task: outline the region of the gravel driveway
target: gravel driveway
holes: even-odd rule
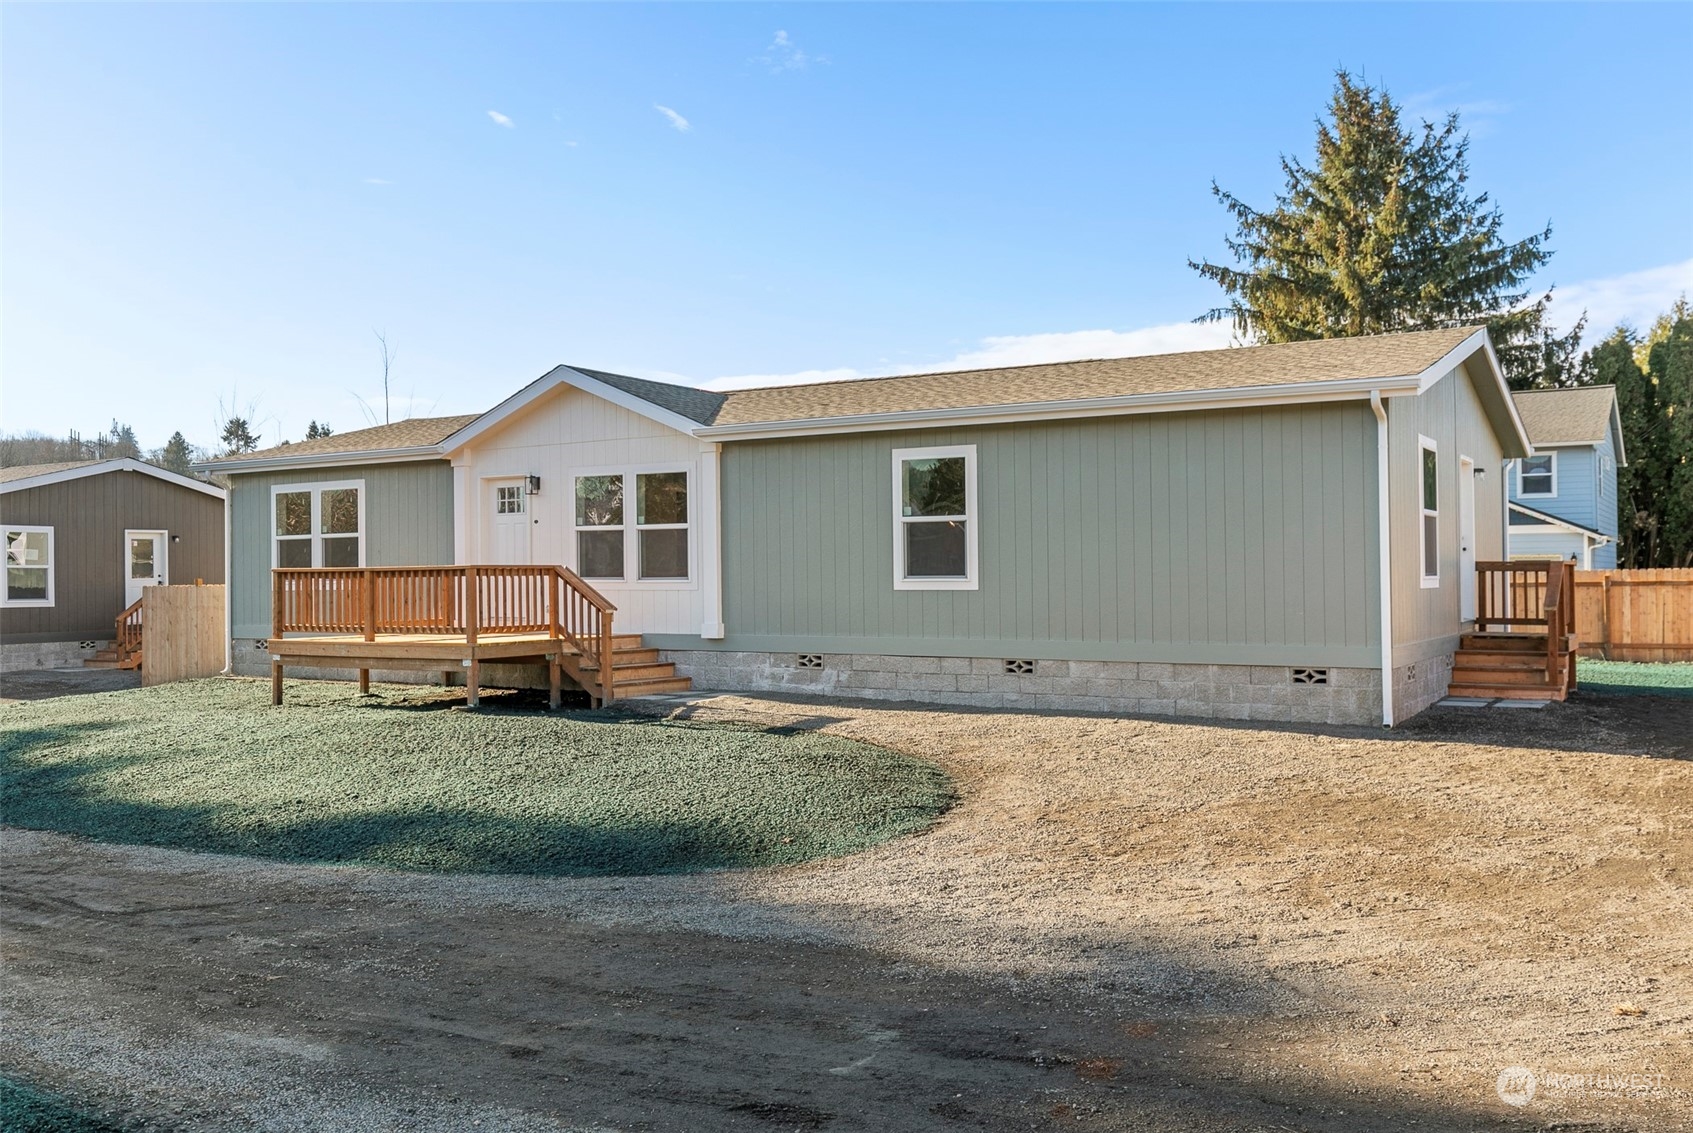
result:
[[[1284,729],[721,696],[649,707],[693,717],[832,731],[936,760],[957,780],[963,799],[934,829],[845,858],[774,870],[606,880],[452,877],[276,865],[7,830],[4,840],[5,1064],[29,1080],[128,1118],[197,1129],[1265,1129],[1693,1129],[1693,702],[1646,698],[1582,700],[1537,711],[1436,710],[1398,731]],[[1531,1068],[1540,1088],[1526,1107],[1505,1105],[1495,1085],[1508,1066]]]

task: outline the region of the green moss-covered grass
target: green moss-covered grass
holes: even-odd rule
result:
[[[286,706],[270,707],[267,683],[215,679],[136,690],[44,700],[0,708],[0,821],[114,841],[316,862],[374,864],[410,870],[571,875],[641,874],[784,864],[849,852],[926,827],[951,803],[951,786],[939,768],[885,749],[800,729],[700,726],[616,714],[502,709],[454,710],[462,698],[437,689],[384,686],[367,699],[343,683],[290,682]]]
[[[60,1097],[18,1081],[0,1076],[0,1129],[8,1133],[120,1133],[120,1127],[82,1112]]]
[[[1581,691],[1613,695],[1648,695],[1693,698],[1693,663],[1645,663],[1593,660],[1577,658],[1578,687]]]

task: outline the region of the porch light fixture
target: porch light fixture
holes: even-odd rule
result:
[[[529,495],[539,495],[541,488],[541,478],[537,475],[529,475],[527,478],[527,491]]]

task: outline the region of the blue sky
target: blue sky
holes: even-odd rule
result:
[[[9,5],[5,7],[0,109],[0,427],[94,434],[116,415],[156,446],[175,428],[211,444],[220,403],[255,407],[266,442],[299,437],[312,417],[346,430],[368,424],[360,400],[380,406],[377,328],[396,349],[394,416],[482,410],[560,361],[691,382],[860,374],[1205,346],[1221,332],[1187,323],[1220,298],[1185,262],[1220,255],[1227,224],[1209,182],[1265,205],[1279,186],[1278,154],[1305,154],[1339,66],[1381,83],[1416,114],[1461,110],[1472,135],[1473,181],[1503,206],[1512,239],[1552,221],[1557,253],[1543,278],[1606,324],[1643,319],[1693,283],[1693,132],[1684,62],[1693,55],[1693,5],[680,5]]]

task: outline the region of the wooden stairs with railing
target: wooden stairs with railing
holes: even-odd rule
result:
[[[1576,636],[1574,630],[1574,564],[1549,560],[1477,563],[1477,631],[1461,635],[1447,695],[1458,697],[1550,701],[1563,701],[1576,689]]]
[[[114,623],[113,646],[98,651],[93,658],[85,659],[83,663],[86,668],[132,670],[141,669],[143,661],[143,634],[141,618],[142,600],[138,599],[117,616]]]
[[[661,661],[659,650],[648,647],[641,635],[614,635],[612,639],[611,700],[655,694],[690,691],[692,687],[692,678],[677,675],[675,663]],[[563,662],[565,669],[582,688],[590,690],[600,687],[598,662],[585,658],[575,658]]]

